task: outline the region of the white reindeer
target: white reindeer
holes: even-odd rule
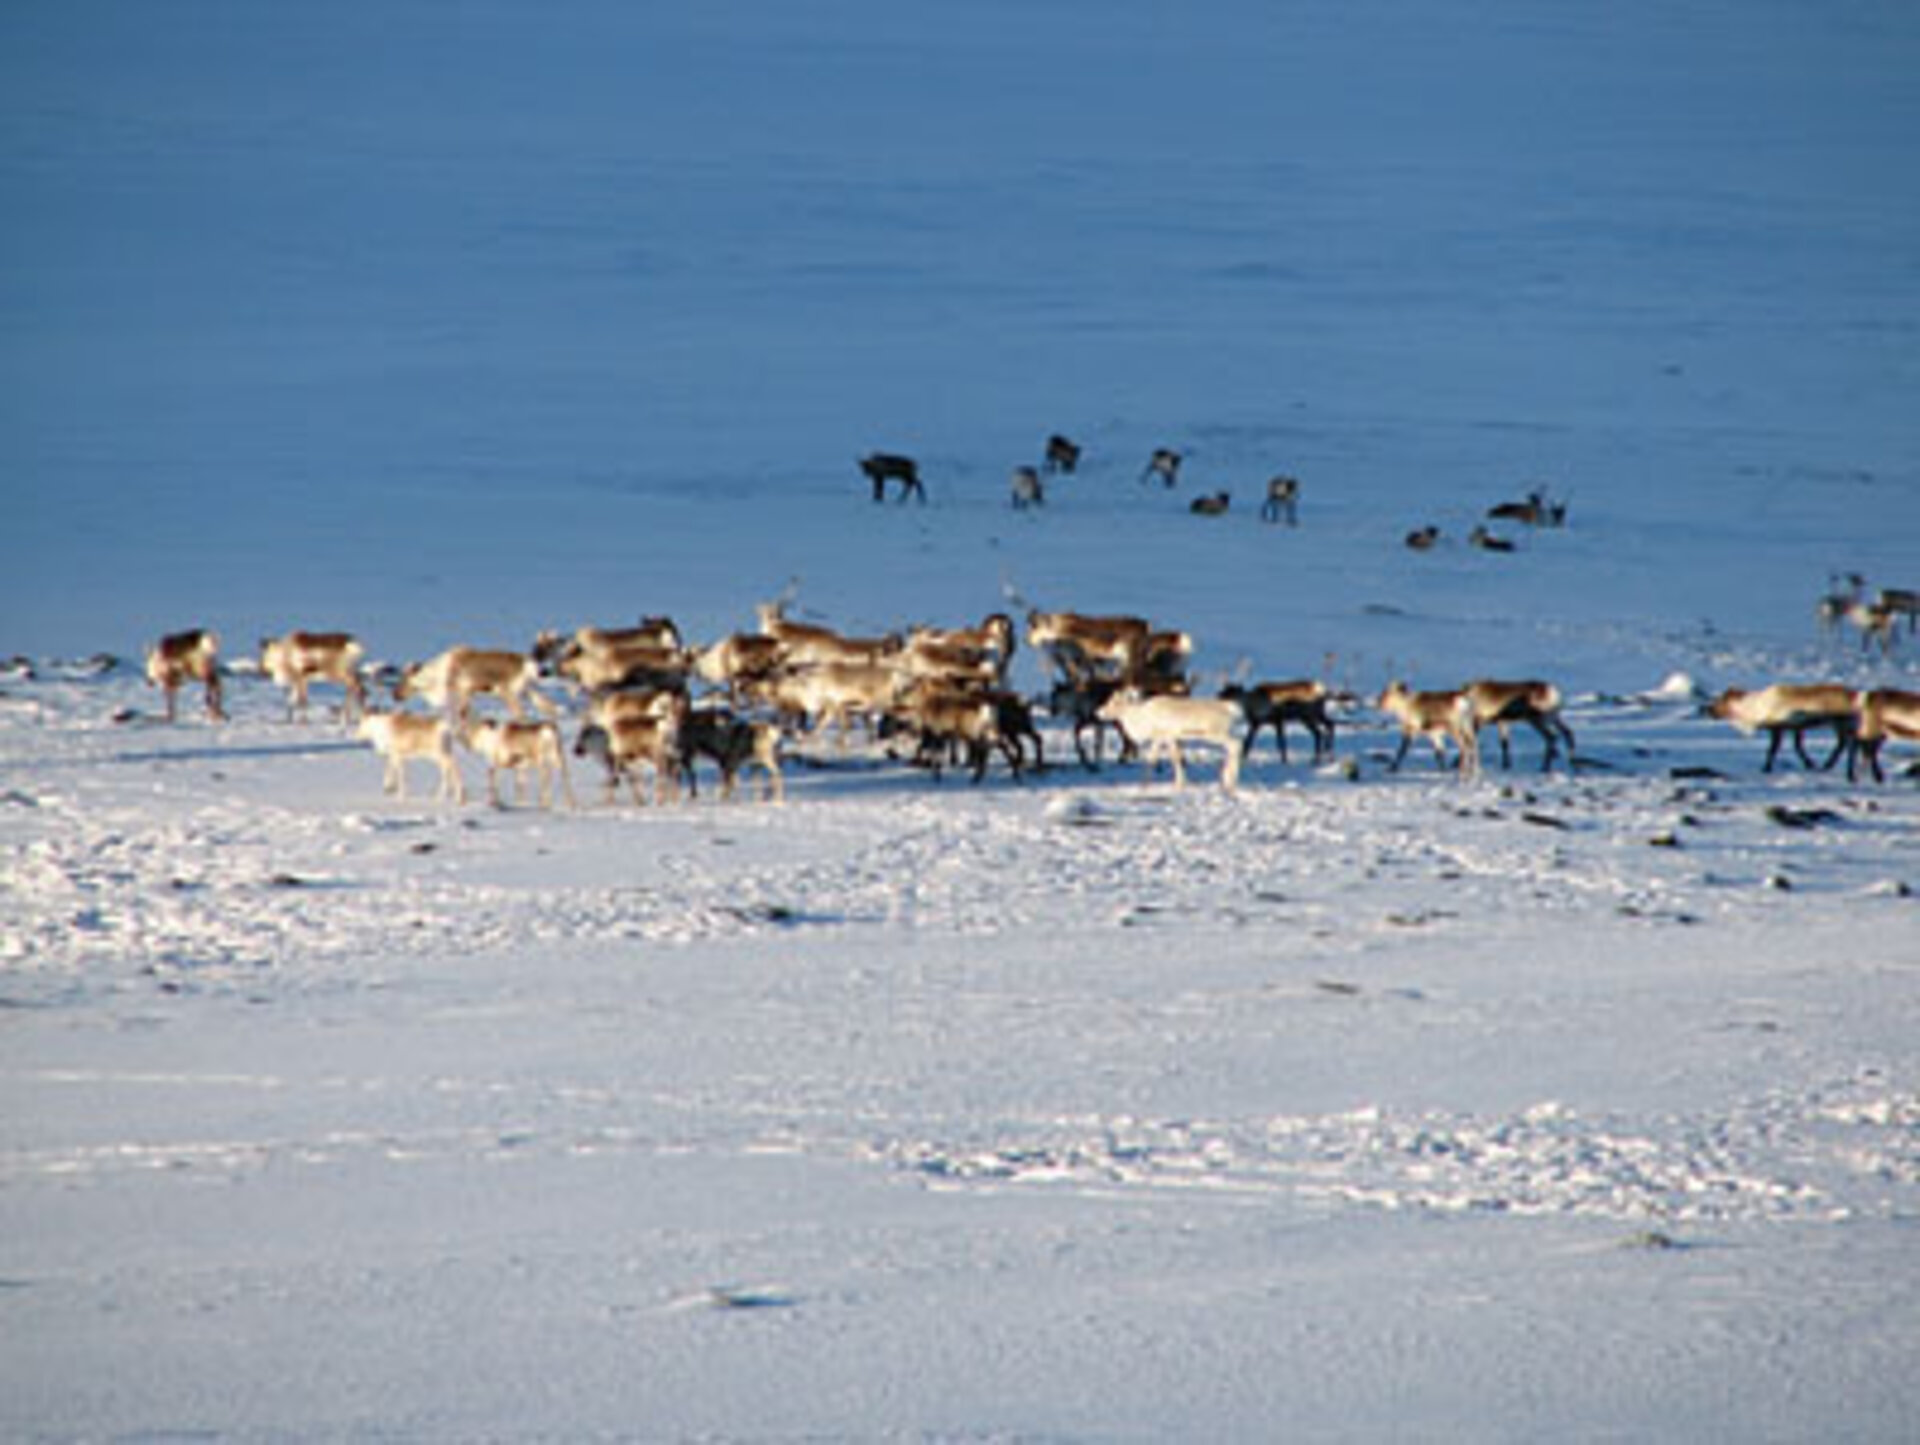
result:
[[[371,744],[385,760],[384,791],[399,798],[407,798],[404,763],[415,759],[433,762],[440,772],[439,799],[465,804],[465,787],[453,752],[451,727],[444,717],[395,712],[387,713],[369,711],[361,717],[356,732],[358,738]]]
[[[1221,786],[1228,791],[1237,787],[1242,753],[1233,728],[1242,715],[1239,703],[1226,699],[1171,696],[1144,696],[1131,689],[1113,695],[1098,709],[1100,718],[1118,725],[1135,745],[1144,748],[1149,765],[1161,758],[1171,759],[1176,787],[1185,787],[1183,745],[1194,741],[1219,747],[1223,754]]]

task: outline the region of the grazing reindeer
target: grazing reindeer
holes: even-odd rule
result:
[[[1437,766],[1448,767],[1447,745],[1450,740],[1459,751],[1459,773],[1463,779],[1479,775],[1480,763],[1472,706],[1464,691],[1411,691],[1399,680],[1391,682],[1377,699],[1377,706],[1401,725],[1401,743],[1389,769],[1398,772],[1415,736],[1426,738],[1435,751]]]
[[[647,804],[641,793],[639,769],[645,767],[651,772],[651,791],[654,805],[678,798],[682,761],[679,749],[679,729],[685,713],[677,709],[660,716],[609,719],[605,724],[590,723],[582,729],[573,750],[576,757],[596,757],[605,769],[607,781],[606,798],[612,803],[620,779],[626,778],[636,807]]]
[[[1440,530],[1437,526],[1429,524],[1415,529],[1407,534],[1404,540],[1405,546],[1411,550],[1422,552],[1433,550],[1440,538]]]
[[[1313,761],[1317,764],[1334,753],[1335,725],[1328,712],[1329,690],[1315,679],[1245,685],[1234,683],[1221,688],[1220,697],[1238,704],[1248,725],[1242,740],[1242,758],[1250,754],[1259,730],[1272,726],[1281,762],[1288,762],[1285,724],[1296,721],[1308,730],[1313,740]]]
[[[1181,453],[1167,448],[1156,448],[1152,454],[1140,478],[1142,484],[1158,478],[1168,490],[1176,485],[1183,458]]]
[[[384,792],[405,800],[405,762],[417,759],[435,763],[440,773],[439,799],[464,805],[466,798],[465,786],[454,756],[451,727],[444,717],[395,712],[391,713],[368,711],[359,720],[355,736],[371,745],[385,759]]]
[[[1223,516],[1230,508],[1230,493],[1225,490],[1194,498],[1191,502],[1189,510],[1193,515],[1212,516]]]
[[[1536,488],[1522,501],[1500,503],[1489,509],[1486,516],[1491,520],[1504,520],[1517,522],[1532,528],[1558,528],[1565,525],[1567,506],[1566,502],[1552,502],[1544,488]]]
[[[1014,510],[1028,510],[1042,507],[1045,503],[1045,492],[1041,474],[1037,469],[1029,465],[1017,466],[1012,474],[1010,486],[1010,503]]]
[[[569,808],[577,807],[569,778],[558,725],[552,721],[532,722],[484,720],[468,722],[462,730],[463,743],[487,763],[488,799],[495,808],[502,806],[497,780],[500,770],[513,772],[516,801],[520,797],[522,773],[531,771],[537,775],[539,804],[543,808],[552,808],[553,782],[556,776]]]
[[[1047,438],[1044,455],[1044,466],[1047,473],[1075,474],[1084,449],[1063,435],[1056,433]]]
[[[1568,771],[1573,771],[1574,736],[1560,715],[1562,696],[1553,684],[1536,680],[1516,681],[1478,680],[1468,684],[1463,691],[1470,706],[1476,734],[1490,723],[1496,727],[1500,741],[1502,769],[1510,768],[1510,727],[1515,723],[1526,723],[1542,737],[1545,747],[1541,771],[1550,771],[1560,742],[1565,741]]]
[[[859,461],[858,465],[871,484],[873,502],[878,503],[884,499],[885,484],[890,481],[898,482],[901,489],[899,501],[905,502],[910,494],[923,504],[927,500],[917,463],[913,458],[891,453],[876,452]]]
[[[721,774],[723,800],[732,799],[739,773],[750,765],[763,772],[766,797],[775,802],[785,802],[784,783],[781,767],[779,728],[772,723],[745,720],[722,708],[699,707],[687,712],[681,724],[678,745],[691,795],[698,797],[693,763],[702,756],[714,762]]]
[[[1237,787],[1242,749],[1232,733],[1235,722],[1242,716],[1239,705],[1227,700],[1171,696],[1145,697],[1130,689],[1114,693],[1100,708],[1100,717],[1121,727],[1129,738],[1146,749],[1149,766],[1162,758],[1171,758],[1177,788],[1185,786],[1183,744],[1201,741],[1221,748],[1223,756],[1221,787],[1229,792]]]
[[[983,779],[992,751],[998,748],[1006,757],[1016,779],[1022,772],[1021,750],[1001,733],[999,708],[980,691],[935,685],[918,688],[902,697],[890,713],[889,722],[917,734],[919,740],[913,762],[931,769],[938,781],[944,762],[955,748],[964,751],[975,785]]]
[[[167,722],[177,721],[177,691],[186,681],[198,681],[203,685],[207,714],[212,721],[226,720],[218,658],[219,639],[211,630],[193,629],[163,636],[147,650],[145,668],[148,684],[160,687],[164,694]]]
[[[308,685],[315,680],[339,684],[347,694],[343,713],[349,722],[366,710],[366,690],[358,669],[364,650],[356,639],[345,633],[314,633],[295,630],[278,639],[263,639],[259,648],[262,670],[276,683],[288,689],[288,721],[308,716]]]
[[[1297,526],[1297,507],[1300,490],[1300,484],[1297,478],[1289,475],[1280,475],[1269,480],[1261,513],[1263,521],[1270,523],[1284,522],[1288,527]]]
[[[1771,739],[1762,772],[1772,772],[1784,736],[1791,734],[1796,752],[1807,769],[1817,767],[1804,746],[1804,734],[1810,729],[1832,727],[1836,737],[1836,747],[1820,768],[1827,771],[1851,745],[1857,725],[1854,692],[1838,684],[1777,684],[1756,690],[1728,689],[1706,707],[1706,715],[1729,722],[1743,732],[1765,731]]]
[[[1889,689],[1859,692],[1855,694],[1855,746],[1850,753],[1848,771],[1850,781],[1856,779],[1858,759],[1864,755],[1875,782],[1884,783],[1885,777],[1878,758],[1881,750],[1887,740],[1920,742],[1920,693]]]
[[[522,653],[454,646],[425,663],[408,666],[393,689],[396,700],[403,701],[416,692],[434,706],[447,709],[457,724],[464,725],[470,716],[472,698],[486,693],[501,698],[516,721],[523,718],[521,698],[528,695],[549,718],[556,715],[555,705],[538,689],[539,668],[532,658]]]

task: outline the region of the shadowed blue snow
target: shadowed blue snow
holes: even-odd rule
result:
[[[1143,558],[1168,542],[1130,477],[1154,444],[1188,448],[1196,477],[1249,496],[1273,470],[1305,476],[1314,555],[1269,581],[1262,553],[1175,552],[1173,562],[1258,583],[1294,609],[1344,583],[1394,601],[1399,533],[1550,478],[1577,497],[1575,519],[1612,562],[1548,588],[1568,615],[1616,614],[1623,594],[1682,616],[1753,614],[1740,579],[1688,574],[1683,539],[1697,525],[1752,526],[1756,557],[1793,584],[1766,624],[1799,630],[1828,568],[1911,572],[1920,520],[1913,397],[1920,392],[1920,11],[1898,4],[1476,5],[1039,3],[1010,4],[427,5],[25,4],[0,14],[0,459],[13,556],[0,587],[0,650],[131,650],[160,629],[207,621],[243,640],[289,625],[351,625],[390,655],[464,639],[520,642],[534,625],[668,609],[713,632],[796,573],[823,611],[976,612],[996,603],[1002,573],[1059,595],[1078,582],[1073,515],[1136,508]],[[1055,533],[1002,542],[1006,472],[1058,428],[1089,445],[1089,476],[1055,504]],[[940,521],[872,516],[851,459],[877,445],[923,456]],[[1187,599],[1171,584],[1134,602],[1177,620]]]

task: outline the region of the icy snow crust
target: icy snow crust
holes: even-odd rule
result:
[[[1920,18],[1895,5],[1400,6],[610,6],[15,6],[0,21],[7,566],[1,585],[0,867],[0,1433],[26,1438],[1905,1439],[1919,1411],[1920,1258],[1920,797],[1898,744],[1885,787],[1807,771],[1697,711],[1720,687],[1799,679],[1920,688],[1911,636],[1884,658],[1813,623],[1830,572],[1918,586]],[[1032,604],[1143,613],[1196,636],[1200,678],[1319,676],[1352,693],[1540,674],[1563,688],[1582,764],[1543,777],[1533,736],[1464,785],[1348,703],[1332,769],[1257,748],[1238,791],[1074,764],[1066,729],[1046,719],[1047,773],[936,782],[868,743],[801,745],[785,804],[608,805],[582,765],[575,813],[385,799],[377,760],[331,718],[296,725],[254,671],[229,678],[230,722],[164,724],[131,659],[161,631],[212,625],[234,660],[287,627],[354,629],[383,663],[661,611],[712,641],[797,580],[796,611],[858,634]],[[1486,507],[1544,483],[1571,502],[1569,521],[1497,556],[1463,544]],[[1039,512],[1011,512],[1006,478],[1059,429],[1088,451]],[[879,447],[921,457],[930,503],[873,507],[853,459]],[[1298,529],[1255,520],[1266,477],[1303,478]],[[1188,453],[1179,489],[1138,481],[1160,445]],[[1189,516],[1191,497],[1225,487],[1226,517]]]

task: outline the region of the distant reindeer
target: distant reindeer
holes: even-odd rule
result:
[[[1011,506],[1016,510],[1024,510],[1041,507],[1045,502],[1045,492],[1041,474],[1037,469],[1029,465],[1023,465],[1015,468],[1011,478],[1010,491]]]
[[[158,686],[164,694],[167,722],[177,721],[177,692],[186,681],[197,681],[203,685],[207,714],[212,721],[226,720],[218,660],[219,640],[211,630],[192,629],[163,636],[149,648],[146,657],[146,675],[149,685]]]
[[[1468,541],[1470,546],[1480,550],[1497,553],[1513,553],[1516,549],[1516,544],[1510,540],[1492,534],[1483,526],[1475,526],[1469,535]]]
[[[1544,488],[1536,488],[1522,501],[1503,502],[1489,509],[1487,515],[1490,520],[1514,521],[1533,528],[1558,528],[1565,525],[1567,506],[1565,502],[1553,502]]]
[[[1910,634],[1920,629],[1920,591],[1902,588],[1881,588],[1878,593],[1876,605],[1893,616],[1904,616],[1908,623],[1908,630]]]
[[[1176,486],[1183,458],[1181,453],[1167,448],[1156,448],[1152,454],[1140,478],[1142,484],[1158,478],[1167,489]]]
[[[1440,530],[1437,526],[1429,524],[1415,529],[1407,534],[1404,540],[1405,546],[1411,550],[1423,552],[1431,550],[1436,546],[1440,538]]]
[[[1189,509],[1192,514],[1204,516],[1223,516],[1230,508],[1230,493],[1225,490],[1194,498]]]
[[[1818,600],[1815,608],[1816,618],[1822,632],[1829,636],[1836,635],[1852,608],[1861,602],[1865,584],[1864,577],[1855,571],[1843,574],[1829,573],[1829,591]]]
[[[1300,484],[1297,478],[1289,475],[1280,475],[1269,480],[1261,512],[1262,520],[1268,523],[1277,523],[1283,521],[1290,527],[1297,525],[1297,507],[1300,490]]]
[[[860,460],[859,467],[869,480],[872,488],[872,500],[876,503],[883,501],[886,483],[890,481],[897,482],[900,487],[900,501],[904,502],[910,494],[923,504],[927,499],[917,463],[913,458],[898,454],[875,452]]]
[[[1064,436],[1057,433],[1049,437],[1045,447],[1044,466],[1048,473],[1072,474],[1076,472],[1082,453],[1082,448]]]

